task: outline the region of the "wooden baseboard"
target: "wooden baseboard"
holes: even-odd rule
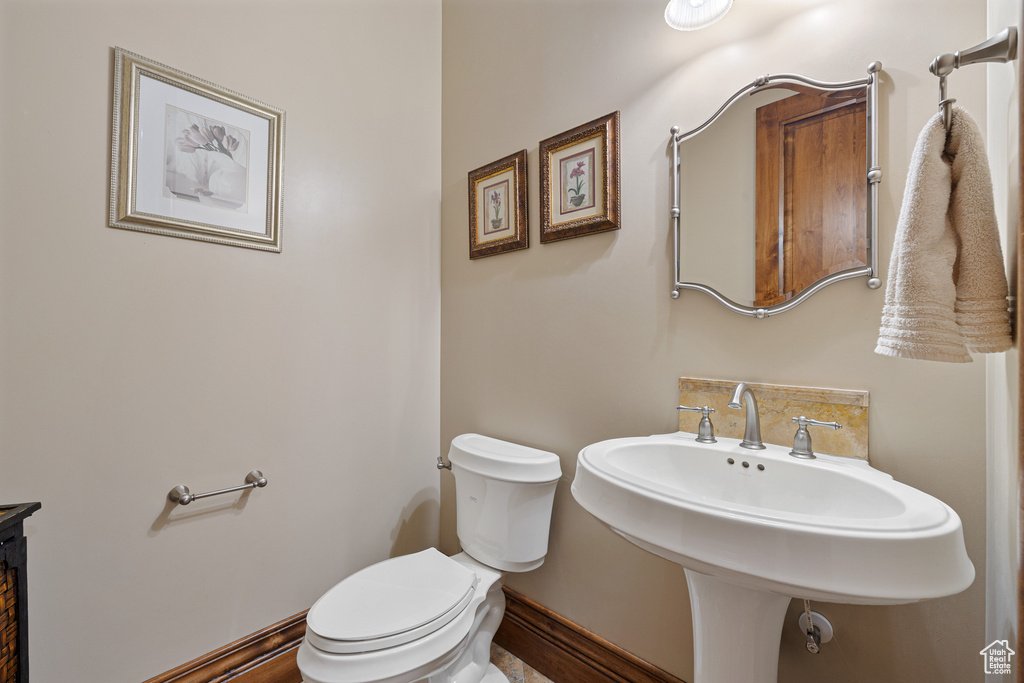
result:
[[[165,673],[150,679],[146,683],[302,683],[296,662],[296,652],[305,632],[305,622],[306,612],[302,612]]]
[[[643,660],[516,592],[504,587],[507,605],[504,619],[493,641],[556,683],[684,683],[682,680]]]
[[[557,683],[684,683],[682,680],[658,668],[514,591],[504,587],[507,604],[505,616],[493,641]],[[165,673],[150,679],[144,683],[302,683],[296,663],[296,653],[305,631],[306,612],[302,612]]]

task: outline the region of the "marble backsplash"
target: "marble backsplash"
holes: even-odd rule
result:
[[[801,416],[827,422],[839,422],[843,427],[839,430],[809,426],[814,452],[868,459],[868,391],[748,383],[758,403],[763,442],[792,447],[797,427],[791,418]],[[716,435],[742,439],[745,425],[745,410],[728,408],[727,403],[739,381],[730,381],[683,377],[679,379],[679,400],[681,405],[700,407],[706,405],[716,410],[711,416]],[[699,412],[679,411],[679,430],[696,433],[701,416]]]

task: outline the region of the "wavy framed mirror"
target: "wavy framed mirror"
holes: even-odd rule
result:
[[[877,76],[882,64],[873,61],[864,79],[841,82],[823,82],[795,74],[763,75],[736,92],[704,123],[686,133],[672,127],[673,230],[675,262],[672,298],[678,298],[683,289],[703,292],[735,312],[760,319],[790,310],[827,285],[847,278],[866,277],[868,288],[879,288],[877,256],[877,186],[883,174],[878,164]]]

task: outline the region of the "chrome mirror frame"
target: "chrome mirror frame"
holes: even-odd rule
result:
[[[764,318],[790,310],[824,287],[837,281],[864,276],[868,278],[867,286],[873,290],[881,286],[878,267],[877,230],[878,184],[883,176],[878,161],[877,75],[883,66],[877,60],[868,66],[868,76],[864,79],[842,82],[823,82],[795,74],[762,75],[735,93],[705,122],[693,130],[680,134],[678,126],[672,127],[672,161],[673,203],[671,212],[674,240],[674,285],[671,293],[672,299],[678,299],[682,289],[703,292],[734,312],[756,318]],[[742,97],[772,86],[789,83],[807,85],[826,91],[837,91],[866,86],[867,160],[865,172],[868,185],[866,208],[867,238],[867,265],[835,272],[816,281],[791,299],[771,306],[755,308],[735,302],[709,286],[698,283],[681,281],[680,264],[681,233],[680,208],[680,144],[703,131],[722,115],[729,107]]]

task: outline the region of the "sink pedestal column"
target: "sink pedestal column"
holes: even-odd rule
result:
[[[719,579],[685,568],[691,604],[694,637],[695,683],[725,683],[729,682],[760,683],[777,683],[779,650],[783,623],[791,598],[772,593],[740,587]]]

